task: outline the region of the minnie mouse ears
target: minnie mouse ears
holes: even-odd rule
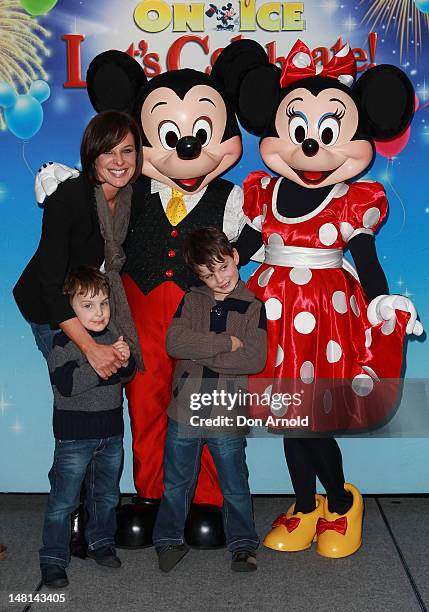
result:
[[[127,112],[133,115],[139,90],[148,82],[143,69],[133,58],[121,51],[112,50],[100,54],[93,59],[89,66],[86,77],[88,94],[92,105],[97,112],[108,110],[115,110]]]
[[[373,67],[365,72],[357,81],[352,91],[359,100],[361,109],[366,117],[367,124],[374,138],[384,140],[393,138],[405,130],[412,120],[414,112],[415,95],[413,85],[404,72],[395,66],[386,64]]]

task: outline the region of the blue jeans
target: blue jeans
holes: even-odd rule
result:
[[[197,479],[200,469],[200,459],[204,443],[208,445],[215,464],[224,500],[222,511],[227,544],[230,551],[246,548],[253,550],[258,547],[259,541],[254,524],[245,453],[246,439],[241,435],[227,435],[209,438],[195,436],[195,428],[191,428],[192,434],[182,433],[190,428],[169,419],[164,457],[164,490],[154,529],[153,538],[155,548],[159,549],[164,546],[184,544],[184,527],[194,493]]]
[[[67,567],[70,560],[69,546],[71,533],[70,515],[79,505],[81,484],[85,480],[86,495],[85,504],[89,518],[84,530],[89,551],[114,545],[114,535],[116,531],[116,510],[120,497],[119,481],[123,462],[123,447],[122,436],[114,436],[106,439],[73,440],[56,440],[53,465],[49,473],[51,487],[43,529],[43,546],[39,552],[41,564],[55,564]]]
[[[42,353],[45,359],[47,359],[49,353],[52,349],[53,344],[53,340],[55,336],[59,330],[52,330],[49,324],[38,324],[31,322],[29,322],[38,348]]]

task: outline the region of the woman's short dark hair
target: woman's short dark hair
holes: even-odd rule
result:
[[[95,162],[98,156],[111,150],[123,141],[130,131],[134,139],[137,154],[136,163],[136,170],[131,180],[132,183],[140,176],[142,167],[142,155],[141,134],[140,129],[134,119],[126,113],[117,111],[105,111],[94,116],[86,127],[81,143],[80,154],[83,173],[88,177],[93,184],[100,184],[95,167]]]
[[[206,227],[195,231],[186,238],[184,246],[184,257],[187,264],[195,271],[196,266],[205,265],[209,270],[213,270],[214,264],[224,262],[225,256],[233,256],[233,246],[229,241],[226,235],[218,229],[213,227]]]

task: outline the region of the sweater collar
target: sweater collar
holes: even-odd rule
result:
[[[254,298],[254,294],[249,290],[240,278],[234,290],[222,301],[226,301],[229,299],[235,299],[247,301],[252,302]],[[192,287],[191,291],[203,294],[210,298],[213,302],[217,301],[215,299],[213,290],[205,285],[200,285],[202,286]]]

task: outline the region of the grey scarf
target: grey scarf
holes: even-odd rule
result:
[[[126,259],[122,246],[127,233],[131,209],[132,187],[128,185],[118,191],[114,216],[110,210],[101,186],[95,187],[95,194],[97,210],[101,234],[105,241],[104,253],[105,261],[104,266],[109,282],[111,291],[110,300],[111,318],[116,329],[120,335],[124,336],[136,361],[137,367],[140,371],[145,371],[137,333],[133,321],[120,275],[121,271]]]

